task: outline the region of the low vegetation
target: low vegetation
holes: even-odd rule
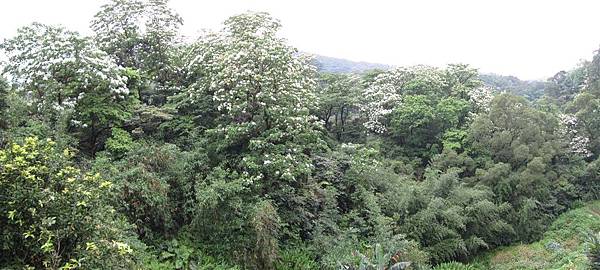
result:
[[[533,243],[516,245],[496,249],[478,257],[468,266],[474,269],[495,269],[499,270],[520,269],[590,269],[590,260],[596,256],[598,247],[597,237],[594,232],[600,231],[600,201],[596,201],[567,212],[559,216],[548,228],[541,239]]]

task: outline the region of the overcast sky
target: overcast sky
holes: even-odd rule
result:
[[[266,11],[280,19],[283,25],[282,34],[294,46],[303,51],[336,57],[395,65],[426,64],[440,66],[450,63],[468,63],[482,71],[516,76],[526,79],[545,79],[558,71],[574,67],[583,59],[591,59],[593,52],[600,47],[600,32],[596,30],[599,24],[600,1],[590,0],[409,0],[402,1],[362,0],[309,0],[295,1],[273,0],[172,0],[171,5],[184,19],[183,34],[194,35],[201,28],[218,29],[221,22],[229,16],[249,10],[256,11]],[[17,28],[35,21],[62,25],[89,35],[89,21],[105,0],[11,0],[2,2],[0,10],[0,39],[12,36]]]

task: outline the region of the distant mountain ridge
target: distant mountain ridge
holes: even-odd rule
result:
[[[345,59],[325,56],[319,55],[314,54],[314,58],[315,64],[320,72],[341,73],[358,73],[374,69],[382,69],[386,70],[394,67],[393,66],[384,64],[374,63],[359,61],[353,61]]]

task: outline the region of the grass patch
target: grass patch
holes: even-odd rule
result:
[[[523,244],[495,249],[475,259],[472,264],[483,266],[483,269],[508,270],[525,269],[561,269],[565,270],[578,269],[589,269],[589,264],[586,254],[586,233],[590,231],[596,232],[600,231],[600,201],[596,201],[587,204],[586,206],[569,211],[561,215],[551,224],[541,240],[530,244]]]

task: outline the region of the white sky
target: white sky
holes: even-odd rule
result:
[[[201,28],[218,29],[221,22],[228,17],[248,10],[268,12],[282,21],[283,27],[282,34],[294,46],[303,51],[348,59],[396,65],[426,64],[440,66],[449,63],[468,63],[484,72],[493,72],[506,75],[514,75],[526,79],[544,79],[561,70],[573,68],[582,59],[590,59],[594,51],[600,47],[600,33],[596,34],[599,20],[600,1],[590,0],[400,0],[393,1],[373,0],[305,0],[301,1],[267,0],[172,0],[171,5],[184,19],[183,34],[194,35]],[[2,2],[0,9],[0,39],[12,36],[17,28],[35,21],[53,24],[60,24],[83,33],[90,33],[89,22],[104,0],[11,0]]]

